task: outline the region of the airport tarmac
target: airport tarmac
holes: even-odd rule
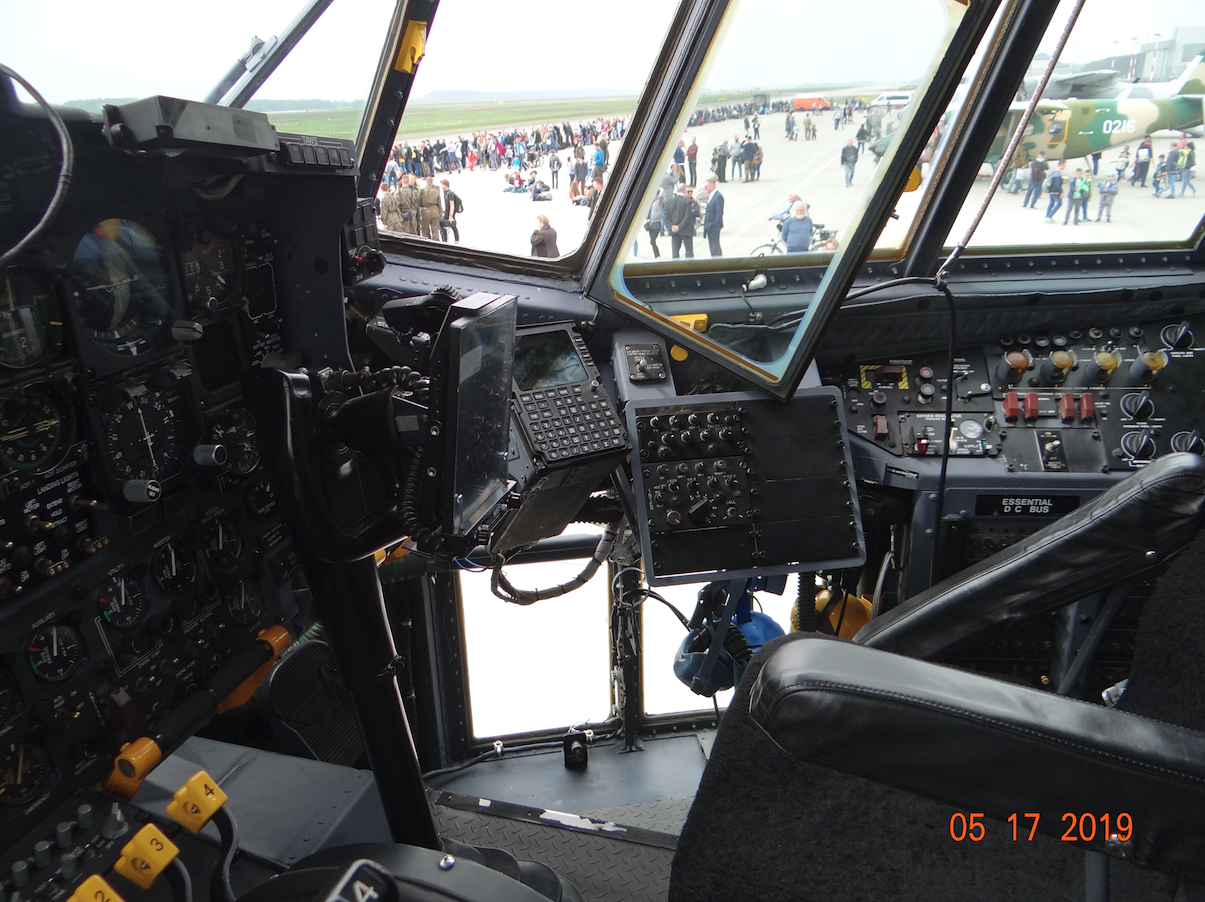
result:
[[[835,130],[831,114],[817,117],[817,139],[808,142],[802,139],[804,114],[796,113],[801,135],[797,142],[785,139],[785,113],[772,113],[761,117],[762,168],[760,181],[743,183],[738,176],[718,186],[725,199],[725,226],[720,239],[726,257],[742,256],[778,236],[770,216],[786,208],[788,192],[796,191],[809,205],[813,222],[836,230],[843,243],[854,220],[864,208],[877,171],[873,155],[866,151],[857,162],[852,187],[845,187],[839,155],[848,138],[853,138],[864,114],[855,114],[854,125]],[[1190,240],[1205,209],[1205,191],[1199,198],[1191,193],[1171,201],[1153,196],[1149,180],[1146,189],[1124,182],[1114,204],[1112,223],[1095,223],[1100,198],[1096,191],[1090,202],[1090,224],[1062,226],[1066,203],[1052,223],[1044,222],[1045,194],[1036,209],[1022,209],[1023,192],[1012,196],[1003,185],[992,201],[972,241],[971,248],[1106,245],[1131,246],[1154,240]],[[567,172],[563,169],[551,202],[533,202],[528,194],[504,193],[504,174],[479,167],[475,171],[444,174],[463,201],[465,210],[458,218],[463,244],[526,257],[537,213],[547,215],[558,234],[560,253],[571,253],[586,235],[588,210],[569,201]],[[727,120],[687,129],[681,137],[699,142],[698,187],[702,187],[714,146],[744,131],[741,120]],[[880,241],[880,247],[902,240],[924,188],[903,196],[897,209],[901,219],[889,222]],[[962,237],[987,189],[989,180],[986,176],[976,182],[950,236],[951,245]],[[641,215],[633,235],[635,246],[628,246],[629,258],[645,262],[652,259]],[[1096,181],[1103,180],[1120,148],[1109,148],[1103,154]],[[1155,136],[1155,154],[1167,152],[1175,136],[1166,131]],[[696,258],[708,258],[708,246],[700,228],[694,242]],[[670,257],[668,236],[658,239],[663,261]],[[546,164],[538,172],[545,181],[552,182]],[[1068,161],[1068,175],[1085,160]],[[612,160],[617,156],[622,142],[612,143]],[[672,149],[664,155],[667,168]],[[570,155],[561,151],[563,163]]]

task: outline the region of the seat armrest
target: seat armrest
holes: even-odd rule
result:
[[[1037,831],[1061,838],[1069,826],[1065,813],[1078,820],[1073,834],[1078,844],[1198,880],[1205,879],[1205,734],[1071,699],[846,642],[808,637],[785,643],[770,656],[751,690],[751,716],[776,744],[794,756],[1002,820],[1016,812],[1024,842],[1031,822],[1024,814],[1039,813]],[[1107,813],[1112,833],[1122,812],[1130,815],[1133,831],[1128,843],[1106,843],[1100,818]],[[1081,841],[1078,818],[1086,813],[1094,820],[1095,838]],[[1012,831],[1010,824],[988,824],[988,830]]]
[[[1192,453],[1178,453],[1165,456],[1028,538],[939,583],[865,625],[855,638],[855,642],[928,660],[945,660],[979,641],[1045,611],[1054,609],[1155,567],[1190,540],[1199,527],[1205,506],[1205,459]]]

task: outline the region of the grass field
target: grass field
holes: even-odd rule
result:
[[[453,104],[415,104],[406,110],[397,138],[416,139],[465,133],[511,126],[523,126],[630,114],[636,106],[637,97],[617,97],[538,101],[517,101]],[[269,113],[269,119],[279,131],[354,139],[360,123],[362,110],[350,109]]]

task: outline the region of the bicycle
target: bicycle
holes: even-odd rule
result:
[[[838,229],[826,229],[824,223],[814,224],[810,238],[807,252],[823,252],[829,239],[835,239]],[[780,237],[756,247],[749,254],[749,256],[762,256],[787,253],[785,244]],[[781,232],[782,223],[778,222],[775,227]]]

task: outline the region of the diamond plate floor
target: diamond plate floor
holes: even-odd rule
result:
[[[607,835],[591,835],[577,830],[487,814],[480,811],[465,811],[443,805],[434,805],[436,824],[442,835],[471,845],[504,849],[519,858],[542,862],[575,885],[586,902],[631,902],[637,900],[661,901],[667,899],[672,851]]]
[[[649,803],[622,805],[582,810],[577,813],[586,817],[654,831],[675,836],[679,835],[693,800],[684,799]]]

